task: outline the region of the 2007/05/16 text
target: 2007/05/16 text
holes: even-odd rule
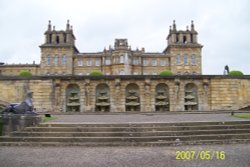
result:
[[[215,159],[220,160],[225,160],[226,156],[225,151],[213,151],[205,150],[199,151],[189,150],[191,151],[187,150],[189,151],[176,151],[176,160],[200,160],[198,159],[203,160],[211,160]]]

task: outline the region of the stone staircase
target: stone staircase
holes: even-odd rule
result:
[[[19,132],[13,132],[8,136],[0,136],[0,146],[17,146],[21,145],[28,146],[159,146],[176,145],[199,144],[216,144],[239,143],[249,143],[250,139],[250,121],[233,121],[229,122],[193,122],[171,123],[79,123],[52,123],[40,124],[35,127],[27,127],[23,130]]]

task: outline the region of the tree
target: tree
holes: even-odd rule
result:
[[[21,71],[19,74],[19,76],[29,77],[32,76],[32,73],[28,71]]]
[[[165,70],[160,72],[160,76],[170,76],[174,74],[169,70]]]
[[[232,71],[231,71],[227,74],[230,76],[243,76],[244,74],[240,71],[234,70]]]
[[[92,71],[90,74],[90,76],[103,76],[104,74],[100,71]]]

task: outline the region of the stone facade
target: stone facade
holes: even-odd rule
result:
[[[144,112],[171,111],[183,111],[198,110],[202,111],[219,110],[236,110],[250,105],[250,77],[246,76],[241,78],[222,76],[204,76],[200,75],[195,77],[177,76],[166,77],[154,76],[108,76],[96,78],[94,77],[69,76],[71,77],[60,76],[33,77],[29,79],[20,77],[1,77],[0,82],[0,102],[6,101],[13,102],[20,102],[23,98],[28,90],[34,91],[34,105],[38,111],[43,111],[68,112],[72,110],[68,108],[71,98],[76,98],[76,96],[70,96],[71,87],[77,96],[77,103],[79,107],[75,112],[131,112],[135,111]],[[166,98],[167,106],[162,110],[157,110],[157,89],[158,85],[162,85],[167,89]],[[107,87],[107,97],[108,108],[104,110],[98,110],[97,108],[99,103],[98,98],[99,95],[97,90],[100,85]],[[137,91],[138,102],[139,104],[137,109],[128,108],[128,100],[127,102],[128,92],[132,89]],[[189,98],[188,89],[189,86],[194,87],[196,99],[190,103],[187,98]],[[190,107],[186,106],[191,103]]]
[[[219,76],[206,76],[202,75],[202,66],[201,51],[202,47],[197,40],[197,34],[192,21],[190,30],[181,31],[177,30],[175,22],[171,26],[167,37],[168,45],[162,53],[157,53],[145,52],[145,48],[132,50],[128,43],[127,39],[116,39],[114,46],[100,52],[92,53],[80,53],[75,45],[75,38],[72,28],[68,21],[65,31],[57,31],[51,28],[50,21],[45,36],[45,42],[40,46],[41,50],[41,62],[39,65],[35,64],[23,65],[0,65],[0,107],[9,102],[21,102],[28,91],[34,91],[33,102],[38,111],[71,112],[153,112],[176,111],[186,111],[197,110],[201,111],[222,110],[235,110],[250,106],[250,76],[239,77]],[[22,70],[28,70],[34,75],[28,78],[16,76]],[[87,75],[94,70],[103,72],[105,75],[101,77],[92,77]],[[158,75],[161,71],[168,69],[176,75],[165,77]]]
[[[107,50],[106,48],[101,52],[90,53],[86,52],[79,52],[75,44],[75,38],[72,27],[68,22],[66,25],[66,30],[58,31],[51,27],[51,23],[49,21],[48,28],[45,33],[45,42],[40,46],[41,50],[41,63],[38,65],[0,65],[0,75],[18,75],[23,70],[28,70],[34,75],[51,75],[55,76],[60,75],[82,75],[80,76],[88,75],[93,71],[100,71],[106,75],[159,75],[160,72],[164,70],[171,70],[174,74],[181,75],[197,75],[202,73],[201,68],[201,53],[202,45],[198,44],[197,36],[198,34],[194,27],[193,21],[191,24],[191,28],[184,31],[180,30],[177,30],[175,22],[173,24],[170,28],[167,38],[168,45],[163,52],[146,52],[144,48],[133,50],[129,45],[127,39],[115,39],[114,47],[110,46]]]

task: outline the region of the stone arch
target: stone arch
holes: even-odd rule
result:
[[[125,107],[126,111],[140,111],[140,94],[139,87],[138,85],[134,83],[131,83],[127,85],[125,91]]]
[[[185,89],[183,90],[185,90],[184,103],[184,109],[187,111],[194,110],[198,110],[198,90],[197,86],[193,83],[189,83],[185,85]]]
[[[79,85],[75,84],[69,84],[66,89],[66,112],[80,112],[81,108],[80,99],[80,89]]]
[[[169,89],[168,85],[167,85],[164,83],[160,83],[156,85],[155,94],[155,111],[169,111]]]
[[[100,112],[98,111],[105,112],[109,112],[110,110],[110,89],[108,85],[103,83],[96,85],[96,94],[95,111]]]

